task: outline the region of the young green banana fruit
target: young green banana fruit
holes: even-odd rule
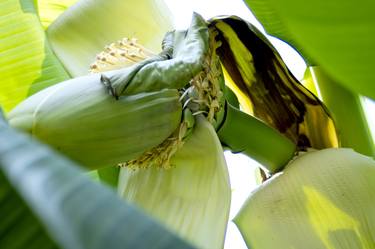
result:
[[[9,113],[8,117],[10,125],[30,133],[34,136],[75,160],[92,169],[108,166],[112,166],[135,158],[161,143],[176,130],[180,123],[182,109],[179,100],[178,90],[168,89],[152,92],[126,96],[116,100],[108,94],[100,81],[100,75],[96,74],[73,79],[50,87],[28,98]]]

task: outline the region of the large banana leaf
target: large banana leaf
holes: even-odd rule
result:
[[[372,70],[375,66],[375,17],[374,13],[375,7],[375,2],[367,0],[348,0],[344,1],[338,0],[312,0],[308,1],[286,0],[245,0],[252,11],[264,26],[267,32],[286,41],[299,50],[305,57],[309,59],[310,64],[319,64],[330,75],[337,81],[350,89],[363,95],[375,98],[375,75]]]
[[[35,9],[33,1],[29,0],[10,0],[6,1],[0,1],[0,77],[0,103],[7,112],[19,102],[28,96],[42,89],[55,83],[67,79],[68,75],[62,66],[51,50],[42,27]]]
[[[51,23],[69,7],[79,0],[37,0],[37,6],[39,17],[43,27],[46,29]]]
[[[77,165],[54,152],[45,146],[9,128],[0,112],[0,212],[2,216],[0,220],[0,248],[36,248],[40,249],[51,248],[77,249],[122,248],[193,248],[160,225],[124,201],[119,199],[113,191],[90,180]]]

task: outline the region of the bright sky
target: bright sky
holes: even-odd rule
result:
[[[176,29],[184,29],[189,26],[191,19],[192,12],[194,11],[200,14],[207,19],[219,15],[236,15],[250,22],[254,25],[261,31],[265,33],[262,27],[245,5],[242,0],[192,0],[188,1],[184,0],[164,0],[173,14],[173,17]],[[254,171],[257,166],[256,162],[245,156],[239,154],[235,155],[229,152],[225,152],[228,165],[232,188],[232,199],[230,215],[230,220],[234,217],[250,193],[256,186],[254,175]],[[275,38],[267,36],[278,51],[290,70],[297,79],[302,79],[306,66],[303,60],[295,50],[285,43]],[[242,237],[233,222],[229,222],[225,243],[225,249],[247,249]],[[367,114],[371,127],[375,127],[375,102],[364,99],[367,108]],[[375,140],[375,129],[372,128],[374,140]]]

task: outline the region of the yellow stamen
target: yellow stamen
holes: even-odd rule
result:
[[[137,39],[133,38],[123,38],[123,39],[105,46],[103,51],[96,55],[96,59],[94,63],[90,65],[90,72],[95,73],[113,70],[133,65],[135,63],[139,62],[148,58],[155,55],[153,52],[147,49],[141,45],[137,43]]]

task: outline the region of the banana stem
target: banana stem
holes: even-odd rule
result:
[[[107,167],[98,169],[97,172],[98,175],[101,182],[106,184],[115,188],[117,188],[118,178],[120,170],[120,168],[116,166],[110,166],[112,167]]]
[[[337,83],[318,66],[310,67],[310,68],[314,81],[323,101],[328,108],[332,115],[337,129],[341,147],[349,147],[360,153],[371,157],[375,157],[375,149],[371,134],[364,112],[360,99],[360,96],[348,90]]]
[[[272,173],[276,172],[282,169],[290,159],[295,155],[296,147],[294,143],[275,130],[254,117],[247,114],[241,111],[227,103],[226,106],[226,115],[225,120],[217,132],[222,143],[229,147],[232,152],[237,153],[241,152],[247,155],[262,164],[266,169]]]

